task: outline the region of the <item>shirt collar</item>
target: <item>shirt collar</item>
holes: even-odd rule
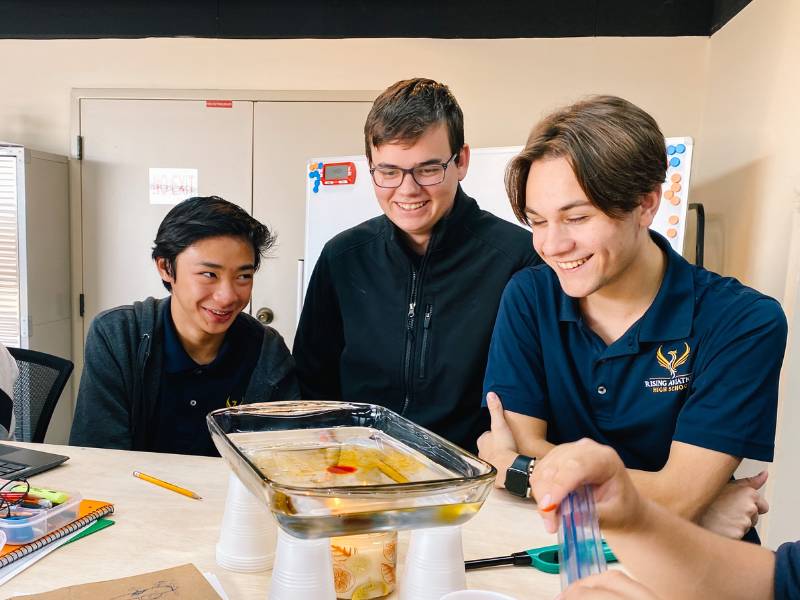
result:
[[[683,257],[673,250],[666,238],[651,230],[651,238],[665,254],[667,263],[663,280],[654,301],[635,327],[638,331],[638,340],[644,342],[675,340],[688,337],[691,331],[694,315],[694,279],[692,267]],[[559,284],[560,301],[558,317],[560,321],[577,322],[581,320],[581,315],[578,300],[565,294]]]
[[[227,332],[216,358],[207,365],[201,365],[195,362],[187,353],[179,339],[171,314],[171,297],[169,297],[163,314],[164,348],[164,370],[169,373],[178,373],[202,368],[207,369],[213,369],[221,364],[230,352],[234,335],[239,320],[238,316]]]

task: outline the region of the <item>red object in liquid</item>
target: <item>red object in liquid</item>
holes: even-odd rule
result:
[[[327,471],[334,474],[349,474],[354,473],[357,469],[356,467],[343,465],[333,465],[328,467],[327,466]]]

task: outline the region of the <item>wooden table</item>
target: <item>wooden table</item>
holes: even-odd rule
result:
[[[227,489],[229,470],[221,458],[200,457],[20,443],[20,445],[71,456],[63,466],[31,478],[33,485],[78,492],[85,498],[110,501],[115,505],[114,526],[73,544],[57,549],[0,588],[0,599],[20,594],[39,592],[70,585],[128,576],[192,562],[201,570],[215,573],[231,600],[266,600],[270,573],[242,574],[230,572],[216,565],[215,552]],[[556,543],[555,536],[547,534],[531,502],[516,498],[503,491],[495,490],[477,515],[462,528],[465,559],[494,556]],[[501,567],[468,572],[467,581],[470,588],[491,590],[506,593],[522,600],[551,600],[560,590],[559,577],[523,567]],[[139,470],[195,491],[204,498],[198,502],[133,477],[132,470]],[[408,532],[400,532],[399,549],[401,563],[408,541]]]

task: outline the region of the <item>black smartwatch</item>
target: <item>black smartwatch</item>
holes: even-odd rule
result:
[[[535,459],[524,455],[518,455],[506,472],[505,483],[505,488],[512,494],[525,498],[530,496],[530,487],[529,478],[534,466]]]

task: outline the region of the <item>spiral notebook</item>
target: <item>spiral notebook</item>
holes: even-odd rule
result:
[[[32,542],[22,545],[15,545],[7,544],[0,552],[0,569],[65,537],[75,533],[81,529],[103,517],[114,512],[114,506],[107,502],[92,500],[82,500],[79,506],[78,517],[70,523]]]

